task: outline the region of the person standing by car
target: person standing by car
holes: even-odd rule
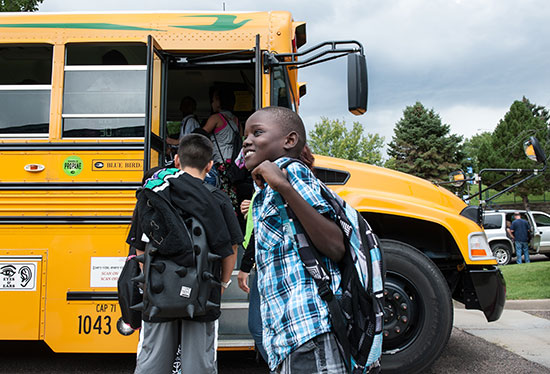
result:
[[[525,257],[525,263],[530,263],[528,248],[529,236],[531,229],[529,224],[526,220],[522,219],[519,212],[514,212],[514,220],[510,228],[515,245],[516,251],[516,263],[521,265],[522,261],[522,253]]]

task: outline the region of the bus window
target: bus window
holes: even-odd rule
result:
[[[282,66],[277,66],[272,68],[272,86],[271,105],[284,107],[292,109],[288,86],[287,84],[288,80],[286,74],[286,69]]]
[[[144,137],[146,78],[146,47],[141,44],[126,45],[114,44],[68,44],[66,52],[66,59],[63,104],[63,137],[79,138],[98,137]]]
[[[50,106],[53,46],[49,45],[5,45],[0,45],[0,137],[44,137],[48,135]]]

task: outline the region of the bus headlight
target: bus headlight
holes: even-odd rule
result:
[[[495,260],[494,256],[490,247],[485,232],[476,232],[469,234],[468,238],[469,256],[470,260],[474,261],[489,260]]]

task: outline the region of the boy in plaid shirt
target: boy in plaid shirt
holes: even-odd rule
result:
[[[290,158],[299,158],[306,141],[305,127],[299,116],[291,110],[280,107],[267,107],[255,112],[246,122],[243,149],[246,167],[250,170],[258,191],[252,207],[256,245],[256,257],[263,329],[263,344],[267,352],[271,371],[275,373],[346,373],[331,326],[327,304],[319,296],[316,284],[305,268],[298,254],[298,248],[291,230],[281,217],[281,210],[288,205],[293,211],[315,246],[323,256],[324,263],[331,276],[331,289],[336,293],[339,287],[340,274],[336,264],[342,257],[345,251],[343,234],[334,220],[334,211],[321,195],[319,181],[306,166],[295,161],[282,171],[279,167]]]

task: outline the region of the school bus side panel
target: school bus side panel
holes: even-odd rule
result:
[[[27,248],[0,250],[0,303],[2,310],[2,317],[0,321],[0,339],[35,340],[40,339],[43,325],[44,296],[46,280],[45,276],[47,260],[47,251],[40,249],[39,243],[37,239],[27,241]],[[0,230],[0,237],[5,238],[5,230]]]
[[[124,263],[128,249],[124,243],[128,230],[128,224],[113,225],[99,223],[94,225],[83,224],[13,225],[0,225],[0,234],[4,239],[9,250],[3,250],[0,255],[27,254],[33,253],[47,258],[47,264],[40,280],[42,285],[48,278],[48,283],[42,298],[40,293],[41,287],[37,287],[37,293],[7,292],[1,291],[2,305],[19,305],[14,311],[10,318],[1,318],[0,323],[1,335],[10,330],[10,336],[0,335],[3,339],[35,339],[42,338],[55,352],[135,352],[137,345],[137,332],[125,337],[116,329],[120,314],[116,293],[116,280]],[[21,317],[21,313],[29,314],[29,319]],[[44,306],[39,305],[43,298]]]

